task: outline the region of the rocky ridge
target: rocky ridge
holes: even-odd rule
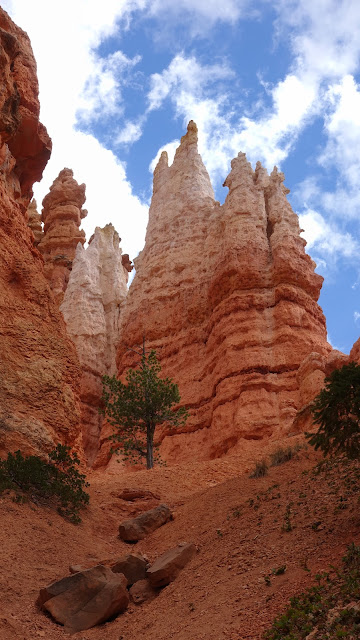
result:
[[[297,372],[304,359],[314,351],[325,357],[332,350],[326,339],[325,317],[317,303],[323,278],[314,272],[315,264],[305,252],[305,241],[300,235],[298,220],[288,201],[283,174],[274,169],[270,176],[259,162],[254,171],[242,152],[232,161],[230,173],[223,184],[230,190],[223,206],[215,201],[209,177],[197,149],[197,128],[191,121],[170,167],[164,151],[154,172],[154,182],[145,247],[135,262],[136,272],[122,316],[118,357],[118,370],[120,375],[133,364],[132,353],[123,348],[124,337],[129,346],[139,344],[144,331],[148,347],[156,349],[165,375],[169,375],[178,383],[183,404],[190,408],[191,416],[181,434],[168,436],[162,432],[162,453],[168,461],[217,457],[241,445],[242,439],[261,439],[291,432],[297,411],[302,406]]]
[[[40,179],[51,152],[51,142],[45,128],[39,121],[38,87],[35,62],[28,36],[12,22],[7,13],[0,8],[0,70],[2,91],[0,97],[0,337],[0,369],[2,382],[0,392],[0,449],[3,453],[20,448],[25,452],[42,452],[52,447],[55,440],[72,444],[76,443],[79,420],[77,386],[79,371],[75,350],[65,331],[65,325],[51,294],[43,269],[43,260],[33,243],[33,235],[27,224],[27,209],[32,197],[32,184]]]

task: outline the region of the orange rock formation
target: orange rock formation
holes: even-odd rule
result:
[[[37,204],[35,199],[32,199],[28,207],[27,213],[28,215],[28,225],[33,233],[34,237],[34,245],[37,247],[43,236],[43,231],[41,221],[41,216],[37,210]]]
[[[1,384],[0,389],[0,453],[20,448],[25,452],[44,450],[60,440],[71,444],[75,442],[79,420],[76,390],[79,373],[75,351],[66,335],[64,322],[54,302],[43,272],[43,261],[33,242],[33,235],[27,224],[27,208],[32,197],[32,184],[39,180],[51,152],[51,142],[44,126],[39,123],[39,109],[36,67],[29,40],[26,34],[12,22],[6,13],[0,8],[0,73],[2,90],[0,94],[0,353]]]
[[[85,232],[79,229],[82,219],[87,215],[87,211],[81,208],[85,201],[85,184],[79,185],[73,177],[73,170],[65,168],[59,174],[50,188],[50,192],[46,195],[43,201],[42,220],[44,224],[44,235],[38,247],[44,258],[45,264],[45,274],[48,279],[55,298],[60,306],[62,302],[78,243],[85,244]]]
[[[145,247],[135,262],[136,272],[122,316],[118,358],[119,374],[133,364],[132,355],[122,347],[124,340],[130,346],[140,343],[145,331],[148,348],[156,348],[165,375],[171,376],[179,385],[182,401],[192,412],[183,433],[175,435],[162,434],[162,453],[168,461],[213,458],[241,445],[242,439],[259,439],[291,432],[294,418],[302,403],[297,372],[305,357],[314,351],[324,356],[332,350],[326,339],[325,319],[317,303],[323,279],[314,272],[315,264],[305,252],[297,218],[286,197],[288,191],[283,184],[284,177],[275,167],[270,177],[259,162],[254,172],[242,152],[231,162],[231,171],[224,184],[230,189],[223,207],[216,203],[208,174],[197,151],[197,127],[190,121],[187,133],[182,139],[172,165],[168,166],[167,154],[163,152],[154,173],[154,184]]]

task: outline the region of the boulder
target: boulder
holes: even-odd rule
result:
[[[138,605],[143,603],[146,601],[150,601],[154,599],[158,594],[159,590],[153,587],[148,579],[144,579],[137,582],[131,587],[129,591],[131,599],[134,603]]]
[[[126,542],[136,542],[144,538],[148,534],[152,532],[174,518],[169,507],[164,504],[162,504],[154,508],[145,512],[134,518],[123,521],[119,527],[119,538]]]
[[[40,590],[40,594],[37,603],[41,607],[50,613],[55,620],[66,627],[68,631],[75,632],[85,630],[103,622],[126,609],[129,602],[129,598],[127,590],[127,580],[124,575],[113,573],[109,568],[98,565],[92,568],[72,575],[55,582]]]
[[[111,570],[115,573],[119,573],[124,575],[127,580],[128,586],[145,579],[147,564],[148,564],[146,560],[142,555],[138,554],[129,554],[117,560],[116,563],[111,566]]]
[[[161,498],[149,490],[142,489],[138,488],[124,488],[122,492],[117,496],[121,499],[128,501],[133,501],[139,499],[148,499],[152,498],[157,500]]]
[[[196,553],[196,546],[193,544],[183,543],[166,552],[159,557],[146,573],[152,587],[161,587],[165,586],[175,579],[179,573],[193,557]]]

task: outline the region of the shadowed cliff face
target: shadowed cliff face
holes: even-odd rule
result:
[[[208,174],[197,151],[196,125],[190,122],[187,134],[183,137],[172,166],[168,166],[166,153],[162,154],[154,175],[154,187],[145,247],[135,262],[136,274],[122,315],[118,357],[119,374],[133,364],[131,352],[126,352],[125,343],[130,346],[140,343],[145,331],[148,346],[157,350],[164,372],[178,382],[183,403],[191,409],[191,417],[184,429],[187,433],[170,436],[163,432],[162,453],[169,462],[192,458],[203,459],[215,457],[241,445],[242,439],[260,439],[291,432],[295,414],[301,403],[296,373],[305,356],[315,351],[325,356],[332,350],[326,339],[325,319],[317,303],[323,279],[314,272],[315,264],[305,252],[297,218],[286,198],[288,191],[283,184],[284,176],[275,168],[270,177],[259,162],[254,172],[242,152],[232,161],[230,173],[225,182],[230,191],[223,206],[215,202]]]
[[[5,12],[0,8],[0,83],[3,89],[0,95],[0,368],[1,374],[0,397],[0,433],[1,451],[18,448],[24,451],[39,451],[50,447],[59,440],[71,444],[76,441],[79,421],[77,390],[79,371],[74,348],[66,335],[64,322],[52,298],[43,270],[43,260],[33,244],[33,234],[27,226],[27,210],[32,194],[33,182],[40,180],[51,151],[51,142],[44,127],[39,121],[38,89],[35,64],[28,36],[13,23]]]

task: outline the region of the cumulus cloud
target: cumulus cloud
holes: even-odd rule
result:
[[[307,242],[309,248],[313,247],[321,253],[327,255],[333,259],[335,255],[341,255],[347,258],[358,258],[360,251],[360,247],[358,241],[349,233],[339,231],[335,224],[329,224],[320,213],[309,208],[299,215],[301,227],[305,230],[303,234]]]

